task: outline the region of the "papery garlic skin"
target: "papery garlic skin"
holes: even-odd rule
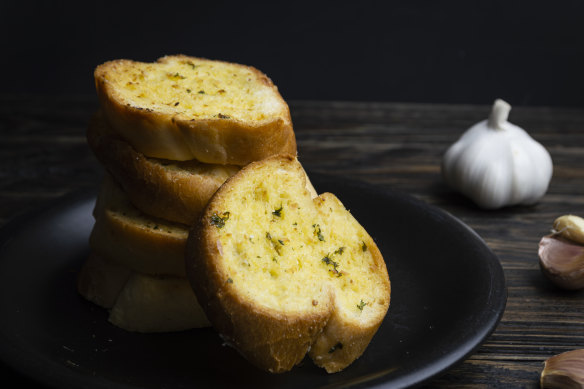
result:
[[[553,283],[560,288],[570,290],[578,290],[584,288],[584,246],[575,244],[554,235],[543,236],[540,241],[538,252],[540,268],[545,276]]]
[[[545,389],[561,389],[584,388],[584,349],[577,349],[556,355],[546,360],[540,378],[540,388]]]
[[[501,100],[497,100],[494,105],[491,117],[472,126],[447,151],[443,159],[442,172],[447,183],[452,187],[471,199],[479,206],[486,209],[495,209],[511,205],[536,203],[547,191],[553,170],[551,156],[544,147],[533,139],[521,128],[506,121],[511,106]]]
[[[553,225],[553,229],[555,233],[565,238],[580,244],[584,246],[584,219],[578,216],[572,215],[564,215],[559,217],[554,221]]]

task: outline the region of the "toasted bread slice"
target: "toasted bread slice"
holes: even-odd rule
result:
[[[164,332],[179,331],[194,328],[206,327],[210,325],[197,301],[188,281],[183,277],[157,277],[136,273],[122,266],[113,264],[92,251],[79,274],[78,279],[78,291],[85,299],[110,310],[109,321],[113,324],[128,331],[147,332]]]
[[[188,233],[188,226],[152,217],[141,212],[132,206],[123,192],[110,176],[106,176],[96,203],[94,214],[96,222],[90,236],[90,247],[97,253],[111,262],[128,268],[136,272],[154,275],[164,275],[185,276],[184,252]]]
[[[171,332],[211,326],[208,321],[195,296],[186,278],[182,277],[158,277],[135,273],[128,279],[110,312],[109,321],[113,324],[128,331],[147,333],[160,332]]]
[[[245,165],[252,161],[283,153],[296,154],[296,143],[288,106],[282,98],[276,87],[268,77],[253,67],[180,55],[162,57],[155,63],[146,63],[127,60],[118,60],[107,62],[97,67],[94,74],[98,97],[107,120],[136,150],[147,156],[172,160],[197,160],[204,163]]]
[[[295,157],[278,156],[250,164],[228,180],[212,197],[200,221],[190,232],[186,252],[187,275],[208,318],[219,333],[255,365],[273,372],[287,371],[300,362],[308,351],[315,363],[330,372],[342,370],[363,353],[385,316],[390,302],[390,284],[385,263],[374,241],[334,195],[327,193],[313,199],[305,184],[306,176]]]
[[[131,202],[139,209],[147,214],[167,220],[190,225],[196,221],[212,195],[225,180],[237,172],[241,168],[234,165],[204,164],[195,160],[185,161],[174,161],[149,158],[138,152],[127,142],[122,139],[105,121],[101,112],[97,112],[91,120],[87,132],[88,143],[98,159],[121,186]]]
[[[121,291],[132,273],[132,271],[124,267],[105,260],[98,254],[92,251],[78,274],[77,285],[78,292],[86,299],[100,306],[108,309],[113,307]]]

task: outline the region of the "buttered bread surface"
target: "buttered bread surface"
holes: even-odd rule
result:
[[[163,57],[154,63],[119,60],[107,62],[97,67],[94,74],[96,87],[102,110],[109,124],[137,150],[147,156],[172,160],[197,160],[204,163],[231,164],[242,166],[254,161],[278,154],[296,154],[296,144],[289,109],[277,88],[267,76],[253,67],[180,55]]]
[[[217,118],[231,118],[248,121],[261,121],[271,118],[287,108],[271,85],[271,81],[252,68],[218,61],[184,57],[177,57],[172,60],[159,63],[146,63],[123,60],[112,63],[110,72],[105,72],[103,76],[106,81],[112,84],[121,98],[129,104],[169,114],[180,114],[202,119]]]
[[[364,307],[387,303],[383,288],[378,288],[384,281],[373,272],[362,271],[377,267],[370,250],[372,243],[366,233],[345,210],[341,203],[332,195],[328,194],[314,201],[307,193],[293,193],[304,189],[298,177],[282,170],[273,172],[273,176],[267,178],[262,173],[236,188],[237,193],[224,202],[222,209],[212,216],[211,222],[217,225],[219,240],[224,260],[222,270],[231,282],[251,299],[269,308],[303,311],[329,299],[329,284],[335,286],[335,303],[348,308],[346,314],[357,321],[367,317],[371,310]]]

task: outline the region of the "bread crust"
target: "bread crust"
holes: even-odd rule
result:
[[[92,251],[83,265],[77,277],[77,289],[81,296],[99,306],[109,309],[113,307],[119,295],[132,273],[129,269],[105,260],[98,254]]]
[[[93,115],[87,130],[87,138],[90,146],[97,158],[120,185],[134,206],[147,214],[167,220],[190,225],[196,221],[212,195],[226,179],[238,171],[239,167],[232,165],[209,165],[201,163],[195,160],[180,162],[161,160],[146,157],[115,133],[105,121],[102,112],[98,111]]]
[[[257,81],[274,91],[285,109],[278,116],[260,121],[221,117],[199,119],[183,114],[170,114],[161,112],[126,101],[108,80],[108,76],[114,77],[119,68],[137,63],[129,60],[116,60],[107,62],[97,67],[94,73],[97,94],[106,119],[113,128],[137,150],[147,156],[181,161],[195,159],[204,163],[245,165],[253,161],[260,160],[276,154],[296,154],[296,142],[289,110],[274,84],[265,74],[252,67],[234,64],[249,69],[256,77]],[[164,63],[173,58],[209,61],[204,59],[178,55],[160,58],[157,62]],[[222,64],[227,62],[215,61]]]
[[[172,332],[211,326],[208,321],[185,277],[156,277],[135,273],[130,276],[110,312],[109,321],[113,324],[125,330],[144,333]]]
[[[136,212],[126,200],[123,193],[111,178],[106,176],[94,211],[96,222],[90,236],[90,248],[108,261],[128,268],[136,272],[155,275],[185,276],[184,255],[188,231],[188,227],[145,216],[144,222],[131,218],[128,214]],[[172,227],[172,232],[168,232],[168,226]]]
[[[326,369],[330,373],[342,370],[362,354],[382,322],[389,306],[390,286],[385,263],[373,239],[367,234],[364,243],[372,253],[374,262],[370,270],[386,278],[381,287],[387,298],[378,302],[377,312],[365,323],[357,324],[346,319],[336,306],[334,288],[328,284],[323,287],[322,295],[314,297],[318,303],[310,313],[304,311],[298,314],[267,308],[259,305],[236,289],[220,262],[223,255],[216,226],[212,221],[212,216],[222,213],[222,204],[226,196],[246,179],[247,171],[272,162],[296,170],[305,177],[301,166],[293,156],[279,156],[250,164],[228,180],[212,197],[198,224],[191,229],[187,243],[186,256],[187,276],[209,320],[224,339],[238,350],[249,360],[260,368],[276,373],[288,371],[302,360],[307,351],[316,364]],[[325,206],[343,205],[331,194],[324,194],[312,201]]]
[[[169,276],[161,277],[156,277],[134,272],[127,268],[112,263],[106,260],[98,254],[92,251],[83,266],[78,276],[78,292],[86,299],[110,311],[108,320],[113,324],[125,330],[146,333],[180,331],[193,328],[197,328],[211,326],[196,299],[186,278]]]

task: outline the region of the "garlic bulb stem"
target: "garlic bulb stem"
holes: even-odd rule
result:
[[[506,123],[510,112],[511,108],[510,104],[500,99],[496,99],[494,103],[488,120],[487,125],[490,128],[498,130],[503,130],[503,124]]]

